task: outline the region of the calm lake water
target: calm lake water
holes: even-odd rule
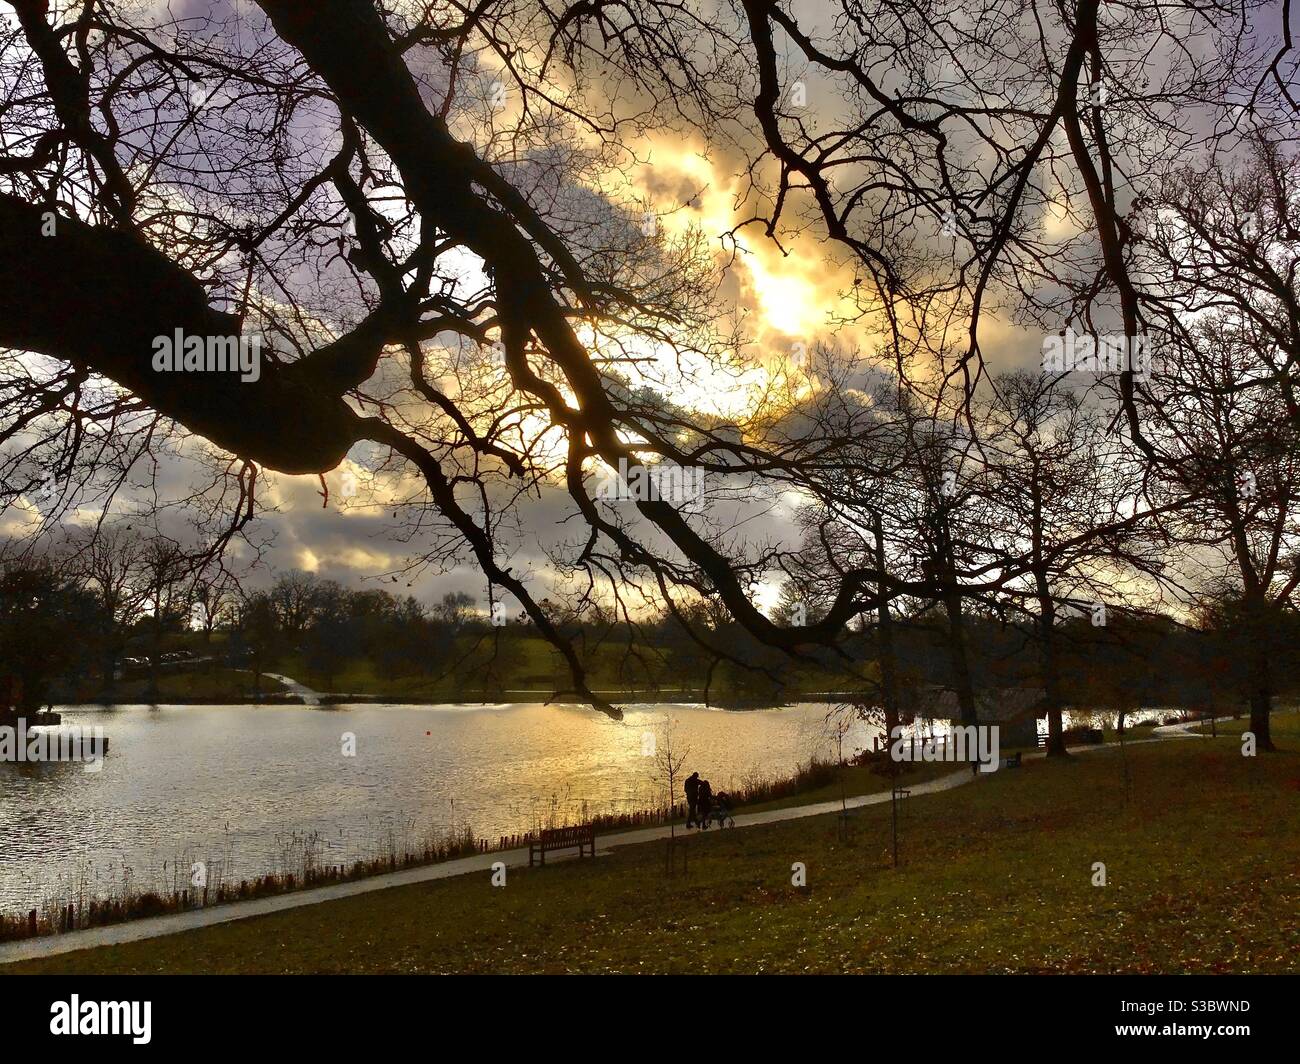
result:
[[[426,834],[469,825],[481,838],[521,832],[555,815],[561,822],[596,813],[649,809],[664,798],[642,738],[671,716],[677,744],[689,748],[685,772],[697,770],[719,790],[740,783],[746,775],[786,776],[812,756],[834,757],[837,745],[821,704],[737,713],[689,705],[627,706],[621,723],[584,707],[510,704],[494,706],[360,706],[322,708],[220,706],[85,708],[63,709],[65,725],[102,726],[111,744],[101,772],[85,773],[79,764],[0,765],[0,910],[11,914],[56,898],[107,896],[123,888],[156,889],[188,885],[191,862],[204,861],[227,881],[299,868],[303,839],[315,835],[321,863],[344,863],[388,853],[390,840],[415,849]],[[873,732],[859,723],[843,742],[845,755],[869,745]],[[356,757],[341,754],[343,733],[356,735]]]

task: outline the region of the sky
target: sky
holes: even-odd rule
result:
[[[670,240],[683,240],[697,232],[710,244],[722,275],[717,297],[719,318],[738,317],[748,338],[744,372],[721,373],[698,365],[696,375],[675,381],[674,400],[722,416],[744,416],[772,374],[783,374],[802,353],[822,342],[867,349],[879,340],[864,327],[831,324],[849,315],[854,270],[814,229],[785,237],[780,248],[756,226],[735,227],[752,216],[756,203],[743,176],[742,155],[735,144],[715,143],[676,131],[646,131],[625,145],[630,162],[619,171],[611,196],[648,202]],[[486,605],[484,577],[467,562],[408,571],[405,562],[421,541],[403,543],[392,504],[416,488],[409,474],[376,473],[374,457],[359,449],[327,478],[331,496],[325,506],[318,478],[267,475],[259,502],[267,509],[254,534],[263,547],[259,579],[269,579],[275,572],[295,567],[355,587],[378,584],[429,602],[450,591],[466,591]],[[572,505],[561,490],[544,486],[524,511],[524,527],[511,539],[515,571],[532,574],[538,598],[556,578],[547,549],[573,539]],[[985,354],[993,370],[1037,366],[1043,333],[1019,328],[994,317],[981,333]],[[791,543],[794,499],[766,503],[741,499],[727,502],[726,522],[742,525],[751,537]],[[199,449],[192,443],[181,445],[181,456],[158,464],[154,489],[164,498],[182,495],[202,474],[190,459]],[[201,13],[211,6],[206,0],[136,0],[137,7],[160,17]],[[810,124],[830,117],[837,102],[827,86],[810,77],[806,89]],[[0,531],[12,533],[31,525],[41,512],[38,499],[25,513],[13,508],[0,517]],[[800,0],[793,9],[815,29],[828,29],[818,17],[830,5]],[[164,530],[183,538],[185,515],[170,512],[160,518]],[[123,493],[118,508],[128,509],[145,495],[142,485]],[[777,588],[767,583],[759,593],[760,605],[774,606]],[[75,523],[96,519],[91,505],[68,516]],[[469,284],[481,283],[473,262],[463,266]],[[258,19],[245,0],[237,0],[236,9]],[[233,560],[248,563],[253,555],[244,549]],[[353,482],[362,490],[348,498]],[[1061,220],[1046,218],[1049,228]]]

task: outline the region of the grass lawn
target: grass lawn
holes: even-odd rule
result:
[[[285,656],[277,670],[322,690],[402,699],[448,701],[485,698],[492,700],[503,689],[508,691],[531,690],[548,692],[571,683],[562,659],[550,644],[543,639],[511,631],[503,635],[479,634],[461,638],[452,657],[440,663],[431,676],[395,676],[371,661],[356,657],[340,661],[330,676],[312,668],[298,655]],[[596,689],[629,689],[647,683],[647,676],[621,676],[617,665],[620,657],[615,648],[605,647],[590,653],[586,660],[589,683]]]
[[[453,654],[431,664],[430,674],[394,675],[392,669],[363,657],[339,658],[328,672],[314,668],[301,653],[289,653],[265,663],[263,671],[284,674],[320,692],[359,695],[398,702],[427,703],[497,701],[531,691],[548,698],[554,690],[567,690],[572,682],[564,661],[552,645],[540,637],[511,630],[497,637],[490,633],[461,636]],[[676,668],[671,660],[641,648],[640,658],[632,657],[625,646],[605,643],[587,648],[583,661],[591,689],[611,695],[613,701],[674,699],[684,692],[694,699],[702,690],[704,673],[689,667]],[[213,664],[197,667],[167,666],[159,674],[160,701],[198,702],[206,698],[218,703],[251,700],[252,672]],[[779,696],[787,701],[799,701],[799,692],[851,689],[860,683],[849,676],[831,672],[792,668],[785,671],[789,688]],[[118,703],[146,702],[147,678],[141,673],[116,682],[114,694]],[[165,642],[164,650],[186,649],[201,655],[218,655],[228,633],[216,632],[210,644],[195,638]],[[96,701],[96,687],[83,685],[59,693],[59,702]],[[717,676],[710,694],[716,702],[745,696]],[[263,676],[262,691],[278,691],[279,684]]]
[[[83,973],[116,972],[1284,972],[1300,967],[1300,720],[1292,713],[1275,721],[1275,739],[1290,750],[1246,760],[1235,738],[1171,740],[1127,749],[1130,783],[1127,794],[1118,749],[1083,755],[1062,764],[1035,760],[953,791],[910,801],[902,821],[903,868],[889,868],[889,806],[862,811],[852,843],[839,842],[831,816],[690,838],[690,876],[665,879],[662,843],[619,849],[593,862],[566,862],[535,870],[511,870],[506,888],[492,888],[487,873],[385,891],[165,938],[14,965],[6,971]],[[807,890],[791,886],[791,863],[806,864]],[[1107,886],[1092,886],[1094,862],[1105,862]]]
[[[479,634],[460,637],[453,656],[437,664],[433,675],[393,676],[390,671],[360,657],[339,661],[328,676],[310,667],[301,655],[286,655],[274,669],[319,690],[418,701],[494,700],[503,692],[537,691],[546,693],[572,685],[565,661],[550,643],[538,636],[505,629],[501,635]],[[656,689],[671,693],[685,688],[697,694],[703,687],[706,672],[692,665],[675,666],[669,652],[660,653],[644,646],[632,655],[626,645],[614,641],[585,646],[582,657],[588,683],[594,691],[649,694]],[[861,684],[845,674],[793,667],[784,672],[790,688],[782,695],[788,700],[797,700],[799,691],[821,691],[852,688]],[[743,695],[722,677],[715,675],[712,695],[715,700]]]
[[[777,799],[761,802],[748,803],[736,811],[747,813],[837,801],[842,797],[849,798],[890,791],[890,778],[861,765],[841,768],[842,780]],[[899,777],[899,785],[905,788],[952,772],[958,767],[950,763],[930,763],[918,762]]]
[[[164,669],[159,672],[157,697],[151,700],[161,703],[199,703],[209,700],[218,703],[241,702],[252,698],[254,676],[251,671],[214,666],[210,668],[178,669]],[[118,704],[143,703],[148,701],[148,679],[142,676],[120,681],[115,685],[114,696]],[[262,694],[283,692],[285,688],[277,681],[263,675],[261,682]]]

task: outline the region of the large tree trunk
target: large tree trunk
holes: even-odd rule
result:
[[[1270,720],[1272,697],[1271,670],[1269,658],[1269,646],[1261,631],[1252,630],[1252,645],[1249,649],[1250,687],[1250,731],[1255,735],[1257,751],[1272,752],[1276,749],[1271,740]]]
[[[1270,725],[1271,699],[1268,690],[1256,690],[1251,695],[1250,731],[1255,735],[1257,750],[1272,752],[1276,749],[1271,740]]]
[[[948,614],[949,646],[954,688],[957,698],[962,725],[974,725],[978,723],[975,699],[967,649],[963,609],[963,597],[957,581],[955,562],[947,544],[945,535],[942,557],[945,608]]]
[[[1250,708],[1250,730],[1255,736],[1257,750],[1271,752],[1276,749],[1271,740],[1270,719],[1272,699],[1272,672],[1271,663],[1272,641],[1271,623],[1274,619],[1262,592],[1256,591],[1245,596],[1247,673]]]
[[[1055,604],[1051,596],[1046,574],[1040,571],[1035,574],[1036,587],[1039,606],[1038,630],[1044,691],[1048,722],[1047,757],[1068,757],[1064,741],[1060,687],[1059,659],[1055,628]]]
[[[876,567],[880,575],[877,583],[878,605],[878,623],[880,635],[880,657],[882,701],[885,718],[885,729],[887,742],[892,740],[894,729],[899,725],[899,708],[897,678],[897,667],[893,637],[892,620],[884,583],[885,563],[882,522],[879,514],[875,514],[874,528]]]
[[[966,644],[961,588],[957,582],[956,565],[945,516],[941,514],[938,526],[938,569],[944,590],[943,599],[948,617],[948,640],[954,690],[958,703],[960,722],[963,726],[975,726],[979,724]],[[977,758],[970,761],[972,771],[978,771]]]
[[[158,694],[158,678],[159,658],[161,653],[160,644],[160,636],[157,623],[155,621],[152,643],[148,657],[149,665],[146,697],[151,701],[156,701]]]
[[[978,723],[973,684],[970,671],[966,643],[961,592],[950,591],[944,596],[949,622],[949,645],[954,689],[957,697],[961,723],[965,725],[974,725]]]
[[[961,593],[953,591],[944,597],[949,615],[949,639],[953,676],[953,683],[958,702],[961,724],[965,726],[975,726],[979,724],[966,647]],[[972,772],[979,772],[978,758],[968,748],[967,753]]]
[[[954,687],[959,709],[961,726],[978,726],[976,706],[967,653],[961,592],[957,589],[951,566],[946,577],[947,590],[944,597],[945,606],[948,614],[949,648]],[[978,760],[968,752],[972,772],[978,772]]]

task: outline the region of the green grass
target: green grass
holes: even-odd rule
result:
[[[690,876],[665,879],[662,842],[615,850],[593,862],[566,862],[535,870],[511,870],[505,889],[491,888],[488,873],[394,889],[189,933],[11,966],[25,972],[1279,972],[1300,968],[1300,723],[1293,713],[1275,720],[1275,739],[1291,750],[1247,760],[1234,738],[1177,740],[1082,755],[1063,763],[1034,760],[950,792],[914,799],[904,805],[901,869],[889,867],[889,807],[870,807],[855,819],[855,838],[845,844],[828,816],[690,838]],[[807,865],[808,889],[791,887],[791,863]],[[1092,886],[1094,861],[1106,863],[1107,886]]]
[[[363,658],[341,661],[330,676],[313,669],[298,655],[285,656],[274,670],[322,690],[397,699],[437,701],[491,699],[502,692],[532,691],[549,692],[570,687],[572,680],[561,654],[546,639],[505,628],[499,638],[490,633],[460,637],[454,655],[434,664],[433,675],[392,676]],[[607,642],[583,647],[582,658],[588,684],[594,691],[649,695],[660,689],[669,697],[683,688],[697,692],[703,688],[705,673],[699,667],[674,665],[671,651],[657,652],[653,648],[639,647],[639,659],[622,643]],[[783,697],[793,700],[797,692],[848,689],[862,684],[848,676],[805,668],[788,667],[782,673],[790,688]],[[717,701],[746,694],[717,676],[711,694]]]
[[[396,677],[381,675],[369,660],[351,659],[344,661],[332,677],[326,677],[310,670],[300,657],[290,655],[278,661],[271,670],[291,677],[321,691],[418,699],[449,693],[450,684],[419,676]]]
[[[841,797],[850,798],[885,792],[890,789],[890,778],[861,765],[842,768],[842,790],[840,781],[774,800],[746,804],[736,811],[746,813],[839,801]],[[950,773],[960,767],[950,763],[928,763],[920,762],[899,776],[899,785],[905,788]]]
[[[393,675],[391,670],[363,657],[340,659],[329,673],[311,667],[303,654],[288,653],[264,664],[265,671],[284,674],[320,691],[402,702],[422,703],[495,701],[529,692],[549,697],[555,690],[567,690],[573,683],[566,664],[554,646],[540,637],[512,628],[496,633],[461,635],[453,653],[429,663],[429,674]],[[651,648],[639,647],[640,662],[623,645],[608,642],[584,647],[583,660],[588,686],[614,700],[659,700],[699,696],[706,676],[695,666],[676,665],[669,650],[662,657]],[[210,665],[192,674],[169,667],[160,671],[160,700],[236,702],[249,699],[251,673]],[[789,687],[781,697],[797,701],[800,691],[842,690],[861,685],[850,676],[789,667],[782,672]],[[164,651],[187,649],[202,655],[220,654],[229,633],[215,632],[209,644],[196,635],[167,637],[162,647]],[[147,678],[136,676],[116,683],[114,694],[119,703],[144,700],[147,690]],[[92,684],[80,683],[60,692],[57,700],[66,702],[95,701],[99,693]],[[710,696],[718,702],[747,695],[717,675]],[[263,690],[278,690],[275,681],[263,680]]]
[[[173,668],[159,670],[157,696],[153,700],[159,702],[200,703],[208,700],[219,703],[248,701],[252,699],[254,675],[249,671],[214,666],[183,671]],[[113,691],[115,701],[123,704],[149,701],[147,677],[135,677],[128,680],[118,681]],[[285,688],[278,682],[263,675],[260,687],[263,694],[282,692]]]

